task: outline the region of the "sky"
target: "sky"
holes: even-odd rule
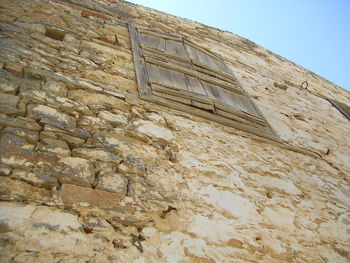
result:
[[[350,92],[350,0],[210,0],[127,0],[131,2],[195,21],[224,30],[228,31],[248,39],[265,48],[292,61],[342,87]]]

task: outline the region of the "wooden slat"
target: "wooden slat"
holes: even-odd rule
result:
[[[220,59],[220,57],[218,57],[218,56],[203,48],[198,46],[192,42],[185,38],[184,41],[185,46],[188,51],[190,47],[196,50],[198,50],[202,52],[216,60],[216,59]]]
[[[221,102],[217,101],[215,101],[215,108],[223,110],[227,112],[230,112],[238,116],[248,120],[251,121],[258,123],[260,125],[267,126],[267,125],[264,119],[257,118],[257,117],[242,111],[235,108],[231,106]]]
[[[176,60],[186,63],[190,64],[192,62],[186,57],[179,57],[175,55],[168,53],[162,51],[152,47],[145,45],[142,44],[141,47],[143,51],[148,51],[148,53],[154,53],[160,56],[167,57],[165,58],[170,58]]]
[[[215,111],[215,109],[213,105],[200,102],[196,101],[193,100],[192,102],[192,106],[203,109],[208,111],[213,112]]]
[[[228,81],[231,80],[230,82],[236,82],[236,78],[232,75],[220,70],[213,68],[211,68],[204,64],[197,61],[193,61],[193,63],[196,67],[195,68],[200,70],[202,68],[212,72],[217,73],[215,74],[219,76],[217,77],[222,77],[223,79]]]
[[[253,121],[237,115],[232,113],[233,112],[228,112],[223,110],[216,107],[215,106],[215,111],[217,114],[239,122],[244,123],[251,126],[264,130],[269,130],[269,129],[266,125],[262,125],[258,123]]]
[[[170,69],[187,74],[194,77],[198,77],[200,79],[223,88],[234,92],[243,94],[243,90],[241,88],[234,85],[218,79],[208,76],[204,74],[188,68],[182,67],[179,65],[171,63],[167,63],[159,61],[150,57],[145,57],[146,62],[147,62],[162,66],[162,67]]]
[[[141,34],[146,34],[161,38],[166,39],[172,40],[180,42],[182,42],[182,37],[169,34],[165,33],[161,33],[149,30],[138,28],[138,32]]]
[[[144,58],[145,58],[149,57],[166,63],[169,62],[169,58],[158,53],[152,52],[147,49],[143,49],[143,54]]]
[[[182,42],[179,42],[171,40],[166,40],[166,52],[169,53],[176,55],[177,57],[186,58],[187,58],[187,55],[183,45]]]
[[[237,94],[237,96],[240,100],[240,101],[244,108],[246,112],[251,114],[260,118],[262,117],[260,113],[256,110],[255,106],[250,98]]]
[[[155,83],[159,83],[157,84],[163,85],[162,79],[160,75],[158,67],[155,65],[154,64],[146,63],[147,72],[149,77],[149,81]]]
[[[137,32],[135,26],[130,21],[128,24],[132,47],[134,64],[135,68],[136,77],[138,85],[139,91],[140,96],[146,96],[151,94],[151,89],[148,85],[148,78],[144,59],[142,59],[142,52],[140,48],[140,40]]]
[[[191,100],[176,96],[168,94],[169,93],[165,93],[159,92],[154,90],[153,93],[155,95],[162,98],[170,99],[170,100],[178,102],[189,105],[193,105],[192,104]]]
[[[194,93],[199,94],[206,96],[207,94],[201,83],[198,78],[186,75],[185,76],[187,83],[188,91],[190,91]]]
[[[184,74],[182,73],[177,72],[170,69],[165,68],[161,67],[158,67],[159,72],[163,83],[164,85],[169,87],[181,90],[188,90],[186,80]]]
[[[165,39],[146,34],[140,34],[141,42],[141,43],[152,47],[162,51],[165,51]]]
[[[159,85],[155,83],[151,83],[152,90],[160,92],[169,94],[180,97],[185,98],[187,98],[196,101],[206,103],[204,104],[214,105],[214,101],[206,96],[204,96],[183,90],[178,90],[164,86]]]

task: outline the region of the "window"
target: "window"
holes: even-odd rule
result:
[[[129,29],[132,45],[136,75],[140,97],[144,99],[190,113],[234,127],[268,139],[279,140],[257,107],[240,86],[233,74],[221,57],[205,49],[200,47],[183,37],[177,35],[161,33],[141,28],[136,28],[134,24],[130,22]]]

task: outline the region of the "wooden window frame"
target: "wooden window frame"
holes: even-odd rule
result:
[[[223,65],[228,68],[220,56],[200,47],[183,37],[171,34],[161,33],[146,29],[136,27],[133,22],[129,22],[128,24],[131,41],[136,77],[140,98],[158,104],[182,111],[238,129],[249,133],[250,136],[261,141],[270,142],[293,151],[313,156],[319,158],[319,154],[300,147],[294,146],[282,141],[276,134],[257,106],[239,85],[232,72],[225,69]],[[179,89],[170,89],[164,85],[150,80],[148,65],[154,65],[190,76],[214,85],[227,93],[229,92],[248,99],[250,104],[257,116],[240,110],[220,101],[214,100],[207,95],[203,95]],[[166,52],[162,52],[158,49],[144,44],[141,39],[145,34],[156,37],[165,38],[170,41],[177,41],[199,50],[208,56],[212,56],[217,61],[222,60],[221,69],[216,69],[208,67],[203,63],[189,59],[189,55],[185,56],[179,56]],[[176,63],[168,63],[172,60],[176,60]],[[191,62],[191,67],[187,66]]]

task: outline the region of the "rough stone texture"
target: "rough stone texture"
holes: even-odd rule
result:
[[[128,180],[122,174],[114,173],[107,173],[102,176],[98,177],[96,188],[110,192],[119,193],[123,195],[127,195]]]
[[[0,5],[0,141],[0,262],[260,262],[267,263],[350,262],[350,160],[349,121],[324,98],[329,98],[350,105],[350,94],[327,80],[237,35],[122,1],[69,0],[65,1],[17,0],[1,0]],[[314,152],[314,156],[294,152],[270,143],[256,140],[249,134],[214,122],[139,99],[132,57],[131,45],[127,25],[128,20],[152,30],[183,35],[196,44],[220,55],[235,75],[242,87],[255,102],[279,137],[290,145]],[[306,79],[309,83],[308,90],[298,86]]]

